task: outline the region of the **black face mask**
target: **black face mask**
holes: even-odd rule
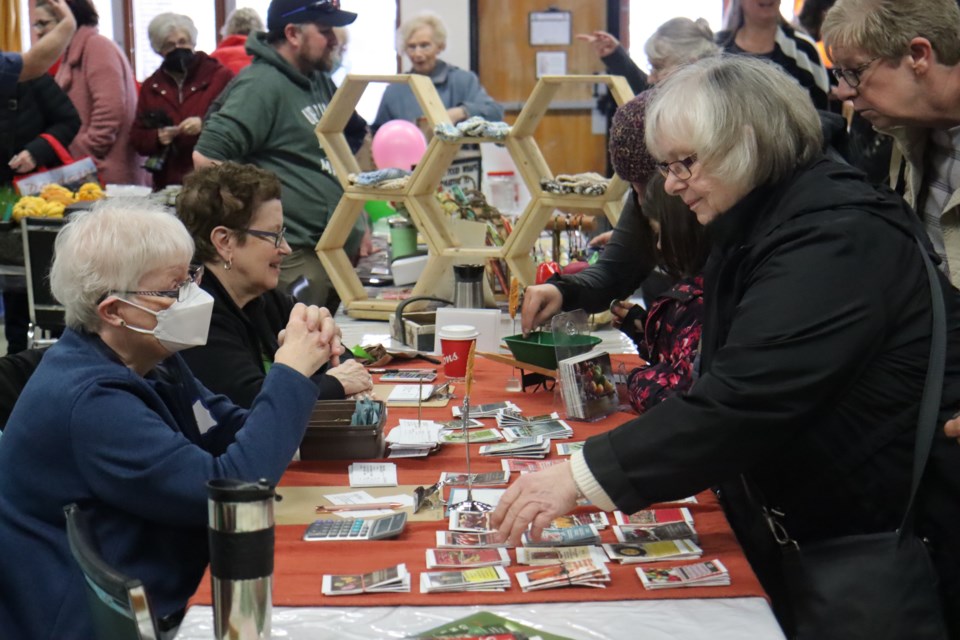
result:
[[[185,73],[192,62],[194,58],[194,52],[185,48],[175,48],[165,56],[161,66],[166,71],[172,73]]]

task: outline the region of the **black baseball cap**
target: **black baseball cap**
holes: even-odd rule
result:
[[[354,23],[358,14],[340,10],[340,0],[273,0],[269,6],[267,17],[267,27],[269,31],[279,31],[288,24],[298,24],[312,22],[334,27],[341,27]]]

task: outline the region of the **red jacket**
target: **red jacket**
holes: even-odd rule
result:
[[[136,112],[136,118],[131,133],[131,143],[138,152],[146,156],[157,156],[163,152],[155,122],[159,112],[165,115],[173,125],[177,125],[187,118],[195,116],[203,118],[210,105],[234,76],[233,72],[201,51],[197,53],[180,87],[173,77],[160,68],[142,84]],[[162,170],[153,174],[153,188],[158,190],[172,184],[181,184],[185,175],[193,170],[192,153],[199,136],[178,135],[169,147]]]
[[[214,58],[230,69],[236,75],[239,71],[252,63],[252,56],[246,53],[245,47],[247,35],[235,34],[226,37],[220,42],[215,50],[211,52],[210,57]]]

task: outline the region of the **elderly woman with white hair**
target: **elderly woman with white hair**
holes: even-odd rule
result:
[[[425,75],[430,77],[454,125],[473,116],[478,116],[490,121],[500,121],[503,117],[503,108],[489,96],[474,73],[442,61],[438,56],[446,49],[447,35],[446,26],[440,17],[430,12],[423,12],[404,22],[398,30],[397,40],[398,50],[402,50],[410,60],[412,66],[406,73]],[[371,126],[374,131],[387,122],[396,119],[416,122],[424,113],[408,85],[404,84],[391,84],[386,88],[375,120]]]
[[[519,478],[504,495],[492,518],[502,537],[517,542],[529,524],[535,540],[550,519],[574,509],[579,495],[603,510],[636,511],[653,503],[679,499],[744,476],[779,517],[779,528],[803,550],[808,544],[847,535],[889,532],[898,529],[907,507],[921,394],[931,356],[933,292],[941,292],[946,304],[946,366],[940,412],[943,419],[960,400],[960,295],[938,271],[924,266],[932,251],[914,216],[895,193],[875,190],[859,171],[823,158],[819,120],[805,90],[776,66],[743,55],[707,58],[680,69],[658,85],[646,112],[646,140],[663,173],[667,192],[681,197],[708,231],[713,247],[705,271],[705,306],[700,375],[686,395],[670,398],[633,421],[589,440],[571,462]],[[959,563],[956,540],[960,534],[960,449],[938,429],[916,507],[917,532],[929,540],[944,594],[957,612]],[[778,548],[766,526],[737,532],[782,621],[789,624],[790,598],[780,584],[779,558],[762,552]],[[877,628],[864,620],[865,637],[918,637]]]
[[[298,304],[291,312],[280,347],[260,393],[248,411],[203,388],[176,352],[205,343],[214,300],[197,285],[203,271],[190,266],[195,244],[177,217],[147,204],[118,201],[75,215],[58,234],[50,277],[52,293],[65,306],[67,330],[46,355],[24,389],[10,417],[0,445],[0,549],[0,626],[8,638],[94,637],[91,615],[85,597],[82,572],[71,556],[65,526],[63,507],[75,502],[89,512],[94,534],[106,562],[123,574],[141,579],[164,630],[176,626],[208,563],[206,482],[220,477],[276,483],[299,446],[318,392],[309,375],[342,352],[333,320],[325,309]]]
[[[652,69],[649,74],[644,73],[634,62],[616,37],[604,31],[598,31],[588,34],[577,34],[576,38],[591,44],[609,73],[625,76],[635,94],[639,94],[661,79],[678,66],[720,53],[720,48],[714,41],[714,35],[706,20],[702,18],[694,20],[684,17],[676,17],[665,22],[649,37],[643,48]]]
[[[230,13],[221,31],[222,39],[210,56],[220,62],[235,74],[252,63],[252,55],[248,54],[245,49],[247,37],[252,33],[265,31],[263,20],[253,8],[241,7]]]
[[[194,169],[192,155],[202,127],[202,120],[209,107],[234,76],[232,71],[205,53],[196,50],[197,29],[189,16],[169,12],[156,15],[147,28],[152,49],[164,58],[161,65],[142,85],[137,106],[136,119],[131,134],[131,143],[138,152],[149,157],[145,167],[152,175],[154,189],[159,190],[169,185],[181,184],[184,176]]]

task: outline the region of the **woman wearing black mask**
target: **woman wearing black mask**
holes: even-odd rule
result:
[[[131,136],[132,144],[137,151],[149,157],[145,167],[152,173],[154,190],[159,190],[169,185],[181,183],[185,175],[193,170],[192,153],[202,127],[202,118],[213,101],[233,77],[232,71],[204,53],[195,51],[197,28],[188,16],[172,13],[164,13],[156,16],[149,24],[148,33],[152,48],[164,58],[159,68],[143,83],[138,102],[136,119]]]

